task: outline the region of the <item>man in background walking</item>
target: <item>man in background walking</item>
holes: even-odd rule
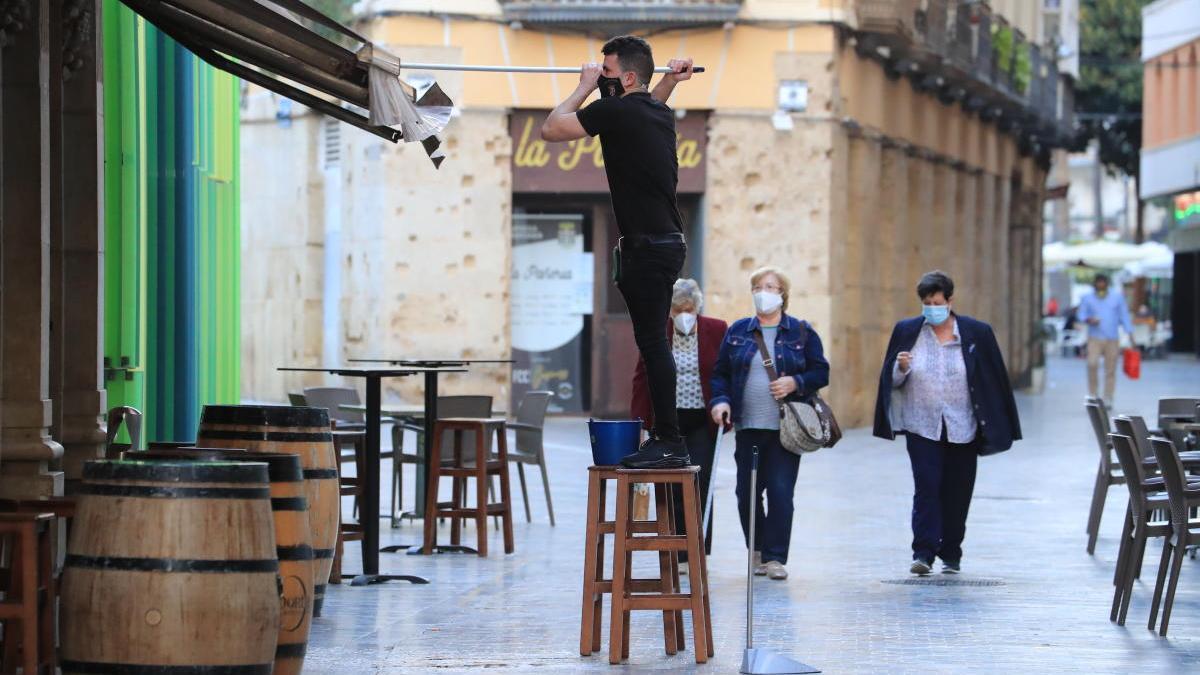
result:
[[[1127,333],[1132,334],[1132,324],[1123,294],[1118,291],[1111,291],[1109,277],[1101,273],[1094,278],[1094,292],[1084,297],[1078,309],[1077,318],[1088,325],[1087,366],[1089,396],[1098,396],[1098,376],[1099,360],[1103,357],[1105,370],[1104,401],[1111,406],[1113,402],[1117,364],[1119,356],[1119,329],[1123,326]]]

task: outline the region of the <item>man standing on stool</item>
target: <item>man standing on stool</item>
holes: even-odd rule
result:
[[[629,468],[677,468],[691,463],[680,432],[676,407],[676,376],[674,360],[663,329],[669,315],[673,284],[680,274],[686,253],[682,219],[677,206],[676,192],[678,175],[674,113],[665,103],[678,83],[691,78],[692,59],[670,60],[671,72],[664,75],[652,92],[648,90],[654,67],[651,48],[645,39],[626,35],[609,40],[603,47],[604,64],[584,64],[577,89],[550,113],[540,129],[544,141],[568,141],[599,134],[616,222],[621,235],[613,256],[613,275],[629,309],[636,342],[645,363],[654,416],[654,430],[638,452],[622,461]],[[584,100],[599,87],[601,98],[581,110]]]

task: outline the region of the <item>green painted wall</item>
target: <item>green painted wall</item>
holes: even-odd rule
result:
[[[237,403],[239,394],[240,340],[239,280],[240,276],[239,172],[239,80],[198,60],[116,0],[103,1],[104,64],[106,291],[105,342],[106,380],[110,406],[131,405],[145,412],[147,440],[193,440],[200,409],[206,403]]]

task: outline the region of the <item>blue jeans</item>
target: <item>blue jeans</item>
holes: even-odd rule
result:
[[[978,454],[976,444],[955,444],[945,440],[933,441],[909,432],[906,437],[914,481],[914,493],[912,514],[913,558],[932,563],[935,556],[949,562],[960,562],[962,555],[961,545],[965,535],[965,525],[975,482]]]
[[[776,561],[787,564],[794,510],[793,495],[801,457],[783,449],[778,430],[744,429],[736,432],[735,460],[737,465],[737,480],[736,491],[743,534],[748,547],[751,500],[750,484],[753,449],[756,445],[759,450],[757,485],[753,492],[753,497],[757,505],[754,550],[761,551],[763,562]],[[766,512],[763,507],[764,491],[766,495]]]

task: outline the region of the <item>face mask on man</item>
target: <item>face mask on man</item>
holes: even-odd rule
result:
[[[950,309],[949,305],[922,305],[922,314],[926,321],[932,325],[938,326],[944,323],[949,317],[950,313]]]
[[[694,313],[686,312],[681,312],[673,317],[675,328],[679,333],[686,335],[690,335],[697,323],[697,318]]]
[[[782,306],[783,302],[782,295],[774,292],[761,291],[753,294],[754,305],[756,310],[759,314],[768,315],[773,313]]]
[[[614,97],[620,97],[625,91],[620,78],[612,78],[600,76],[597,81],[598,86],[601,98]]]

